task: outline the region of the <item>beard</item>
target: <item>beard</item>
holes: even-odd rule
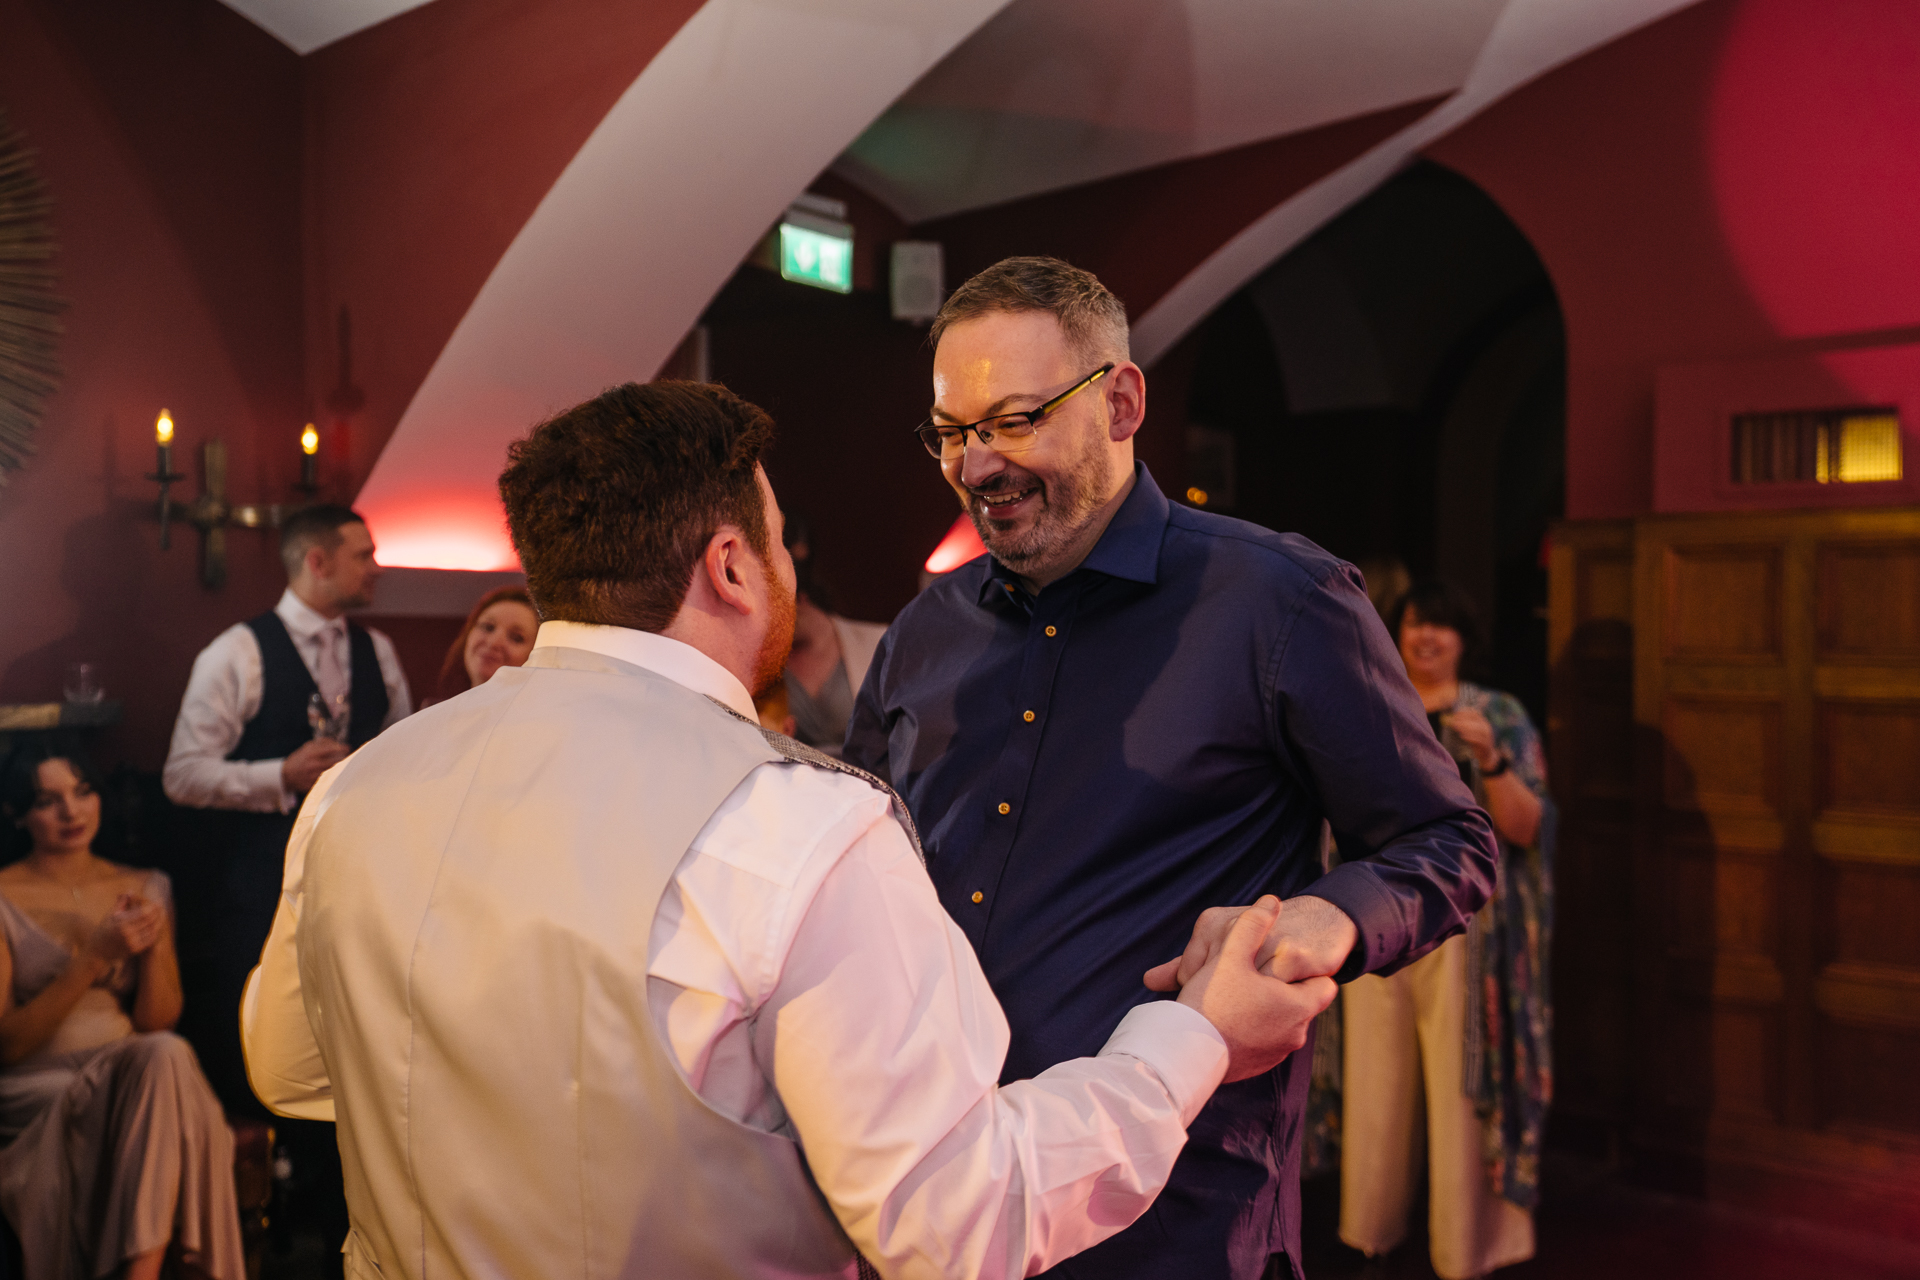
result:
[[[1055,558],[1069,553],[1082,533],[1096,520],[1111,491],[1112,459],[1101,440],[1089,437],[1084,449],[1067,463],[1052,481],[1044,481],[1017,467],[968,492],[963,505],[983,543],[1002,564],[1017,573],[1048,569]],[[1037,484],[1040,489],[1040,509],[1031,526],[1023,532],[997,527],[982,496],[1022,489]]]
[[[756,700],[762,698],[782,677],[792,647],[797,617],[797,602],[795,592],[785,589],[770,564],[766,564],[764,570],[770,609],[769,625],[756,658],[750,692]]]

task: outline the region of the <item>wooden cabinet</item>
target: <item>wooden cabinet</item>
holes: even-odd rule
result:
[[[1633,1150],[1654,1165],[1691,1172],[1708,1190],[1920,1237],[1920,509],[1650,517],[1627,525],[1567,526],[1556,536],[1554,762],[1565,817],[1563,847],[1560,1074],[1579,1106],[1584,1052],[1604,1077],[1592,1097],[1617,1105]],[[1625,540],[1631,557],[1631,726],[1623,729],[1617,709],[1576,687],[1599,677],[1579,638],[1610,619]],[[1617,886],[1597,866],[1621,831],[1608,789],[1618,778],[1590,761],[1628,736],[1631,870]],[[1602,932],[1630,961],[1608,968]],[[1618,991],[1631,1010],[1613,1017],[1604,992]],[[1617,1055],[1592,1042],[1593,1036],[1621,1037]],[[1565,1025],[1586,1015],[1600,1018],[1591,1033]]]

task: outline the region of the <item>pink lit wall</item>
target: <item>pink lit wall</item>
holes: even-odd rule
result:
[[[304,309],[306,378],[327,430],[323,451],[329,473],[346,493],[358,493],[429,370],[509,245],[608,110],[700,4],[700,0],[637,4],[614,0],[437,0],[315,52],[305,62],[307,255]],[[470,547],[425,499],[386,514],[387,540],[410,563],[474,569],[498,568],[499,550],[485,539]]]
[[[152,509],[153,419],[163,405],[177,418],[175,468],[194,473],[187,492],[198,493],[199,445],[217,436],[229,447],[229,497],[241,501],[290,499],[298,472],[296,440],[303,408],[300,344],[300,99],[295,55],[215,0],[158,4],[121,0],[82,5],[0,0],[0,101],[33,147],[54,199],[62,293],[69,303],[60,355],[66,374],[37,437],[39,453],[0,490],[0,703],[58,701],[66,664],[83,660],[99,664],[109,696],[126,703],[126,721],[101,739],[102,756],[158,768],[193,655],[220,629],[273,603],[283,583],[272,540],[246,529],[229,535],[229,582],[217,595],[197,583],[197,534],[177,529],[171,551],[161,552]]]
[[[302,59],[216,0],[103,0],[85,5],[0,0],[0,100],[27,137],[53,190],[65,298],[64,386],[50,404],[38,455],[0,491],[0,703],[58,700],[66,664],[93,660],[127,719],[99,742],[104,757],[158,769],[193,655],[223,627],[270,606],[284,584],[271,536],[241,529],[229,532],[229,583],[216,593],[197,582],[197,534],[182,530],[162,554],[150,510],[153,416],[165,405],[178,420],[176,467],[197,473],[200,443],[216,435],[228,443],[233,500],[293,499],[298,429],[310,414],[323,426],[321,478],[327,497],[354,495],[425,372],[501,252],[595,123],[698,1],[633,6],[609,0],[441,0]],[[417,684],[436,670],[451,630],[443,619],[385,619]]]
[[[1799,352],[1749,359],[1678,362],[1661,366],[1657,377],[1653,508],[1662,513],[1831,506],[1853,507],[1899,505],[1920,501],[1920,345],[1907,343],[1825,351]],[[1826,484],[1815,481],[1736,485],[1731,478],[1732,418],[1738,414],[1863,406],[1895,407],[1901,420],[1906,467],[1900,479]]]
[[[1582,58],[1514,94],[1427,150],[1492,193],[1532,240],[1553,276],[1566,317],[1569,349],[1568,514],[1575,518],[1633,515],[1655,506],[1655,380],[1668,364],[1752,359],[1908,340],[1920,335],[1920,240],[1912,233],[1920,188],[1920,8],[1881,0],[1707,0]]]

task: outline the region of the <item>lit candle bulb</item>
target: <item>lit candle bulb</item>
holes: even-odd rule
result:
[[[164,476],[171,474],[170,458],[172,441],[174,434],[174,424],[169,412],[163,408],[156,421],[155,430],[159,475]]]
[[[301,483],[303,487],[310,491],[317,487],[317,452],[319,444],[319,437],[314,425],[310,423],[305,426],[300,438],[300,442],[303,455],[302,462]]]

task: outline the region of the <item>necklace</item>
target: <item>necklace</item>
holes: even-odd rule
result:
[[[74,902],[79,903],[82,899],[82,884],[71,884],[45,870],[35,862],[29,861],[28,868],[38,876],[52,883],[69,889]]]

